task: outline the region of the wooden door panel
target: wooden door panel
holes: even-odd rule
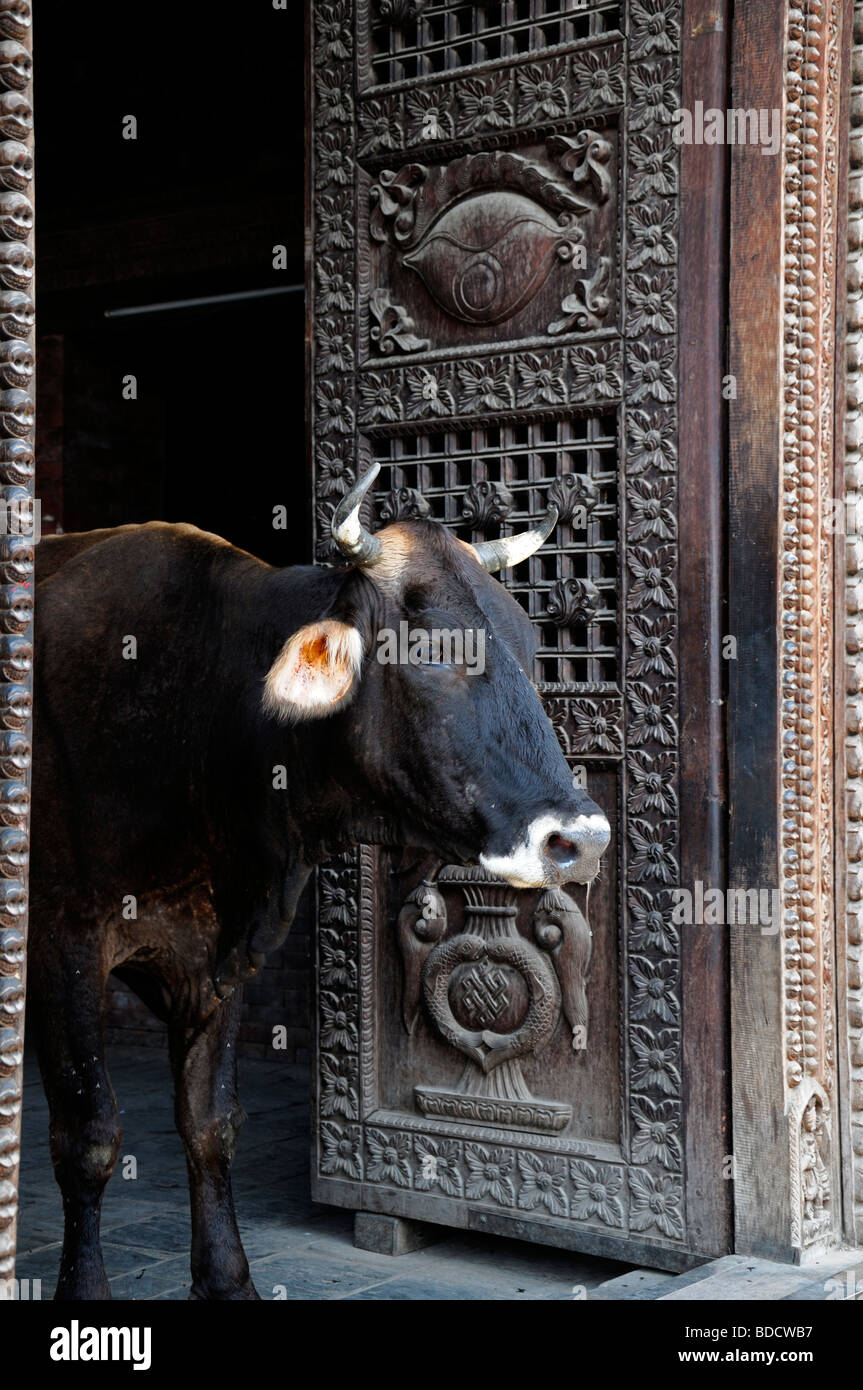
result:
[[[678,258],[680,151],[670,138],[671,114],[681,101],[680,6],[653,0],[623,6],[562,0],[506,0],[498,5],[341,0],[313,4],[312,417],[317,556],[331,559],[330,516],[357,470],[382,464],[364,519],[372,529],[398,517],[434,516],[469,541],[510,534],[557,504],[561,522],[542,551],[501,578],[537,627],[536,681],[569,763],[607,814],[614,832],[599,881],[555,914],[545,894],[515,892],[476,872],[443,865],[432,889],[422,886],[429,866],[363,847],[320,872],[317,1114],[313,1188],[320,1200],[500,1231],[677,1266],[691,1262],[700,1232],[687,1230],[680,935],[670,920],[670,888],[681,882],[678,546]],[[553,949],[562,931],[584,941],[585,918],[593,929],[589,971],[563,972]],[[483,1030],[500,1040],[490,1062]]]

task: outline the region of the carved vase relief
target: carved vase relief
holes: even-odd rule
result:
[[[564,1015],[576,1050],[587,1047],[586,977],[591,953],[591,935],[586,919],[569,893],[551,889],[540,896],[533,918],[533,941],[517,931],[517,893],[504,884],[493,882],[480,871],[449,866],[439,881],[461,887],[464,897],[464,921],[460,930],[448,933],[445,901],[437,887],[425,881],[407,900],[399,916],[399,942],[404,973],[403,1016],[407,1032],[413,1032],[421,999],[436,1032],[467,1058],[461,1078],[453,1089],[419,1083],[414,1087],[417,1105],[422,1114],[549,1131],[563,1130],[572,1117],[571,1105],[532,1096],[523,1075],[519,1059],[542,1052]]]

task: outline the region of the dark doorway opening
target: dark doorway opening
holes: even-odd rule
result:
[[[36,55],[38,476],[43,532],[83,530],[155,519],[192,522],[277,565],[311,561],[304,417],[304,6],[245,6],[230,29],[199,4],[174,4],[167,23],[156,24],[150,0],[93,0],[84,25],[75,6],[36,7],[34,45]],[[247,990],[245,1044],[271,1057],[273,1026],[287,1025],[286,1060],[305,1057],[309,1034],[308,913],[304,904],[288,942]],[[111,1029],[128,1040],[160,1041],[163,1026],[118,983],[111,997]]]

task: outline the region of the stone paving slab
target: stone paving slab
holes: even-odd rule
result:
[[[241,1061],[241,1099],[249,1118],[238,1143],[234,1186],[239,1225],[256,1285],[263,1299],[411,1301],[570,1300],[627,1266],[475,1233],[440,1230],[440,1239],[427,1248],[395,1259],[353,1247],[353,1214],[313,1203],[309,1197],[309,1116],[307,1067],[243,1057]],[[119,1165],[106,1191],[102,1214],[107,1275],[115,1299],[179,1300],[188,1298],[190,1229],[184,1154],[172,1122],[172,1085],[165,1055],[155,1049],[114,1047],[108,1058],[124,1126],[122,1154],[136,1157],[137,1178],[123,1181]],[[18,1277],[42,1280],[42,1297],[51,1297],[56,1281],[62,1233],[61,1205],[50,1162],[47,1109],[33,1058],[27,1060]]]
[[[245,1057],[241,1061],[241,1099],[250,1117],[239,1140],[234,1183],[238,1220],[257,1288],[264,1299],[366,1301],[562,1301],[571,1299],[637,1301],[809,1300],[863,1296],[863,1253],[846,1251],[826,1257],[813,1266],[787,1266],[730,1255],[678,1276],[490,1235],[441,1229],[434,1245],[394,1258],[353,1247],[353,1213],[310,1202],[308,1068]],[[136,1157],[137,1178],[123,1181],[119,1167],[107,1189],[102,1213],[107,1276],[115,1299],[180,1300],[188,1298],[190,1226],[184,1154],[172,1122],[172,1085],[165,1055],[156,1049],[122,1047],[110,1051],[110,1067],[125,1129],[122,1154]],[[50,1298],[56,1282],[62,1236],[61,1205],[50,1162],[47,1109],[33,1058],[27,1062],[18,1269],[19,1279],[41,1280],[42,1298]]]

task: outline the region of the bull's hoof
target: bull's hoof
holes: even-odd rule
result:
[[[242,1285],[224,1286],[217,1286],[200,1283],[194,1283],[189,1294],[189,1300],[196,1301],[260,1301],[260,1297],[250,1277]]]

